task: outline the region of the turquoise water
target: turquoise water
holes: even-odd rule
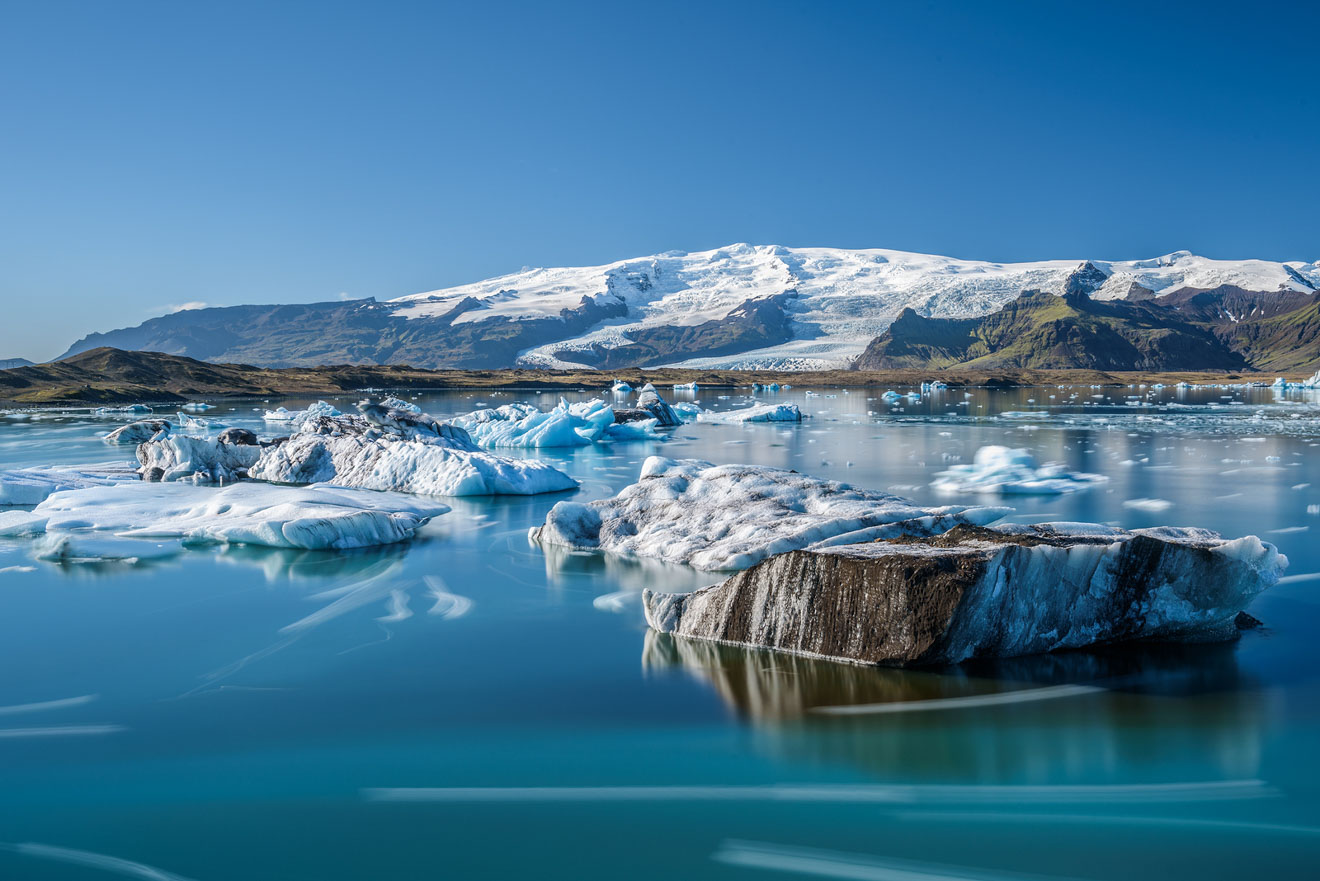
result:
[[[1177,393],[1127,389],[950,391],[895,410],[860,389],[777,394],[813,416],[799,426],[683,425],[668,440],[540,453],[583,482],[578,498],[609,496],[632,481],[648,454],[782,466],[938,503],[931,476],[990,442],[1033,448],[1039,458],[1110,476],[1108,485],[1067,497],[1012,499],[1018,520],[1089,520],[1140,526],[1168,523],[1263,535],[1291,557],[1290,580],[1265,593],[1250,610],[1267,624],[1230,645],[1144,646],[915,671],[861,668],[687,642],[648,633],[634,592],[644,587],[687,590],[716,580],[688,570],[577,554],[546,554],[525,536],[563,496],[458,500],[412,544],[350,554],[212,548],[145,565],[35,563],[22,541],[0,546],[0,879],[158,878],[215,881],[460,878],[1057,877],[1100,879],[1314,877],[1320,856],[1320,579],[1319,517],[1307,508],[1320,503],[1320,402],[1266,391]],[[0,466],[107,461],[116,453],[95,437],[116,423],[82,414],[23,421],[0,417]],[[812,707],[944,699],[1043,688],[1035,701],[844,717],[811,713]],[[524,398],[548,406],[558,395],[451,392],[418,399],[436,416]],[[305,406],[296,399],[220,406],[206,417],[256,428],[252,407]],[[426,576],[472,602],[465,615],[434,601]],[[708,390],[695,395],[707,407],[743,404],[743,394]],[[1133,498],[1168,501],[1162,512],[1124,505]]]

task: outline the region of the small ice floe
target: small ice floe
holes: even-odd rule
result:
[[[619,395],[629,395],[633,390],[632,386],[624,380],[615,380],[612,386],[612,392]]]
[[[173,426],[169,421],[162,419],[152,419],[132,422],[108,433],[103,439],[105,443],[113,445],[138,445],[146,442],[159,435],[167,435],[173,430]]]
[[[1173,507],[1173,502],[1164,499],[1154,498],[1135,498],[1122,501],[1123,506],[1130,509],[1152,512],[1162,512],[1168,510]]]
[[[697,421],[702,423],[729,424],[783,422],[801,422],[802,415],[797,405],[786,403],[763,403],[737,409],[724,411],[702,411],[697,414]]]
[[[683,384],[674,384],[671,388],[675,391],[680,391],[695,392],[699,391],[699,385],[695,381]]]
[[[316,417],[336,417],[342,415],[340,411],[326,401],[321,400],[304,410],[290,411],[282,406],[274,410],[266,410],[262,418],[267,422],[297,425]]]
[[[419,415],[422,413],[421,407],[417,404],[394,397],[386,397],[381,401],[381,405],[387,408],[399,410]]]
[[[95,408],[92,412],[95,416],[118,417],[125,415],[148,414],[152,412],[152,408],[144,404],[139,403],[116,408],[114,407],[101,407]]]
[[[47,535],[47,541],[67,538],[75,544],[93,540],[178,538],[187,543],[226,543],[309,549],[347,549],[383,545],[410,539],[427,521],[450,510],[441,503],[395,493],[369,492],[330,486],[297,487],[247,483],[218,488],[181,483],[136,483],[73,490],[54,494],[30,511],[0,512],[0,536]]]
[[[932,486],[946,492],[1046,495],[1068,493],[1091,487],[1109,480],[1105,475],[1068,471],[1062,464],[1054,463],[1039,465],[1029,450],[990,445],[981,448],[976,452],[973,463],[953,466],[937,474]]]
[[[189,402],[182,405],[180,409],[187,412],[194,413],[204,412],[211,409],[214,409],[214,405],[204,402]]]
[[[888,536],[941,533],[958,524],[987,524],[1010,512],[1006,508],[957,506],[924,507],[900,497],[778,469],[747,465],[716,465],[698,460],[675,460],[653,456],[644,461],[639,480],[613,498],[587,503],[560,501],[550,511],[543,526],[531,529],[528,537],[539,543],[689,564],[701,570],[743,569],[770,555],[823,543],[869,540]]]

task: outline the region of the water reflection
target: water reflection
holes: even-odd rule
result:
[[[897,780],[909,776],[1011,783],[1065,779],[1109,780],[1141,767],[1158,777],[1195,764],[1207,777],[1250,778],[1259,772],[1268,707],[1266,694],[1238,669],[1234,644],[1188,645],[1136,645],[969,664],[942,670],[914,670],[850,665],[651,633],[647,632],[642,661],[646,671],[681,670],[712,686],[733,712],[752,723],[759,742],[778,757],[848,763]],[[1083,686],[1060,699],[998,707],[977,705],[923,713],[921,704],[1068,686]],[[901,703],[903,712],[843,717],[821,713],[822,708]]]

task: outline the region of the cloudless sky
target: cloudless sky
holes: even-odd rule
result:
[[[537,266],[594,264],[672,249],[699,250],[736,242],[895,248],[991,260],[1148,257],[1183,248],[1214,257],[1320,260],[1320,64],[1314,55],[1320,15],[1311,4],[1111,2],[489,2],[80,2],[0,0],[0,357],[52,358],[87,332],[127,326],[189,302],[224,304],[394,297]]]

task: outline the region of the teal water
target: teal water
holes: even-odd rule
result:
[[[606,497],[632,481],[650,454],[787,467],[938,503],[931,476],[989,442],[1032,448],[1039,458],[1110,476],[1108,485],[1067,497],[1010,499],[1019,518],[1207,526],[1231,535],[1257,532],[1291,557],[1290,577],[1252,605],[1265,626],[1228,645],[1130,647],[919,671],[861,668],[687,642],[648,634],[634,591],[693,588],[716,580],[708,574],[589,555],[544,553],[525,538],[560,496],[460,500],[411,544],[349,554],[211,548],[140,566],[35,563],[23,541],[0,543],[0,878],[63,879],[131,877],[201,881],[476,878],[1068,877],[1092,879],[1314,877],[1320,862],[1320,579],[1320,515],[1320,400],[1268,391],[1026,390],[947,392],[894,409],[862,390],[779,393],[813,417],[797,426],[683,425],[668,440],[539,453],[584,483],[576,498]],[[0,466],[107,461],[117,453],[95,437],[115,424],[83,413],[23,420],[0,416]],[[810,712],[813,707],[955,698],[1050,687],[1037,701],[843,717]],[[525,398],[547,406],[557,395],[451,392],[418,399],[437,416]],[[206,417],[255,428],[253,407],[305,406],[305,399],[225,404]],[[427,576],[472,603],[464,615],[435,602]],[[707,407],[741,405],[744,394],[710,390],[695,395]],[[1162,512],[1124,506],[1132,498],[1170,502]]]

